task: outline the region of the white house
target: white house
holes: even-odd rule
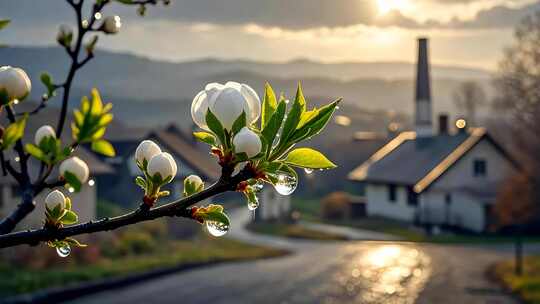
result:
[[[390,141],[349,174],[349,179],[366,183],[367,214],[420,223],[452,226],[478,232],[484,231],[490,223],[490,211],[493,205],[499,183],[518,166],[508,153],[492,138],[484,128],[466,129],[464,125],[455,135],[448,132],[448,116],[441,115],[439,121],[439,132],[434,134],[432,125],[431,100],[429,81],[429,67],[427,59],[427,39],[420,39],[416,94],[416,130],[403,132]]]

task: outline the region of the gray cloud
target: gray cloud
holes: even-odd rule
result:
[[[407,28],[506,28],[515,26],[520,19],[536,10],[540,9],[540,1],[520,8],[510,8],[506,6],[498,6],[479,12],[474,20],[468,21],[462,21],[455,19],[447,23],[431,20],[421,24],[414,20],[403,15],[397,11],[392,12],[382,17],[377,17],[377,11],[375,0],[173,0],[172,5],[166,8],[161,7],[149,9],[147,19],[162,19],[186,22],[202,22],[226,25],[235,25],[253,23],[265,26],[273,26],[290,29],[305,29],[324,26],[329,27],[347,26],[360,24],[382,26],[397,26]],[[0,5],[0,17],[14,18],[17,23],[28,25],[32,24],[37,25],[49,23],[57,23],[73,17],[71,11],[63,1],[11,0],[1,0]],[[128,20],[136,17],[133,6],[128,8],[115,5],[109,11],[119,13]],[[475,0],[432,0],[445,3],[471,2]]]

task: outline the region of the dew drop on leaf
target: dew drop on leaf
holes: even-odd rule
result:
[[[57,247],[56,249],[57,253],[60,257],[64,258],[70,255],[71,251],[71,247],[68,245],[64,245],[66,246]]]
[[[277,177],[277,181],[274,186],[276,191],[280,194],[283,195],[288,195],[292,194],[295,190],[297,186],[297,181],[296,177],[286,173],[280,173]]]
[[[306,174],[310,174],[313,173],[314,170],[310,168],[305,168],[304,170]]]
[[[260,180],[256,180],[258,181],[253,185],[253,190],[257,193],[263,190],[264,184],[264,182]]]
[[[215,221],[205,221],[206,229],[210,235],[217,237],[220,237],[224,235],[228,232],[229,228],[229,226],[221,222]]]

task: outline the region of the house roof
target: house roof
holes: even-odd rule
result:
[[[170,128],[165,130],[152,131],[148,137],[156,140],[168,148],[169,152],[173,153],[177,157],[186,162],[189,166],[198,171],[202,175],[212,180],[217,180],[220,176],[220,170],[215,160],[212,160],[210,154],[197,148],[196,143],[187,141],[185,136],[181,136],[177,134],[178,130],[172,131]]]
[[[380,149],[361,165],[352,171],[349,175],[349,179],[357,181],[366,181],[376,183],[391,183],[412,186],[415,192],[420,193],[425,190],[458,161],[482,139],[488,139],[495,147],[499,151],[515,165],[516,164],[504,149],[496,143],[483,128],[476,128],[467,133],[460,133],[453,135],[439,135],[430,137],[416,138],[416,132],[404,132],[400,134]]]

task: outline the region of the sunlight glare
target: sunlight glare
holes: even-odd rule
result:
[[[398,10],[400,11],[407,8],[408,4],[409,4],[408,0],[377,0],[377,3],[378,11],[380,15],[384,15],[394,10]]]

